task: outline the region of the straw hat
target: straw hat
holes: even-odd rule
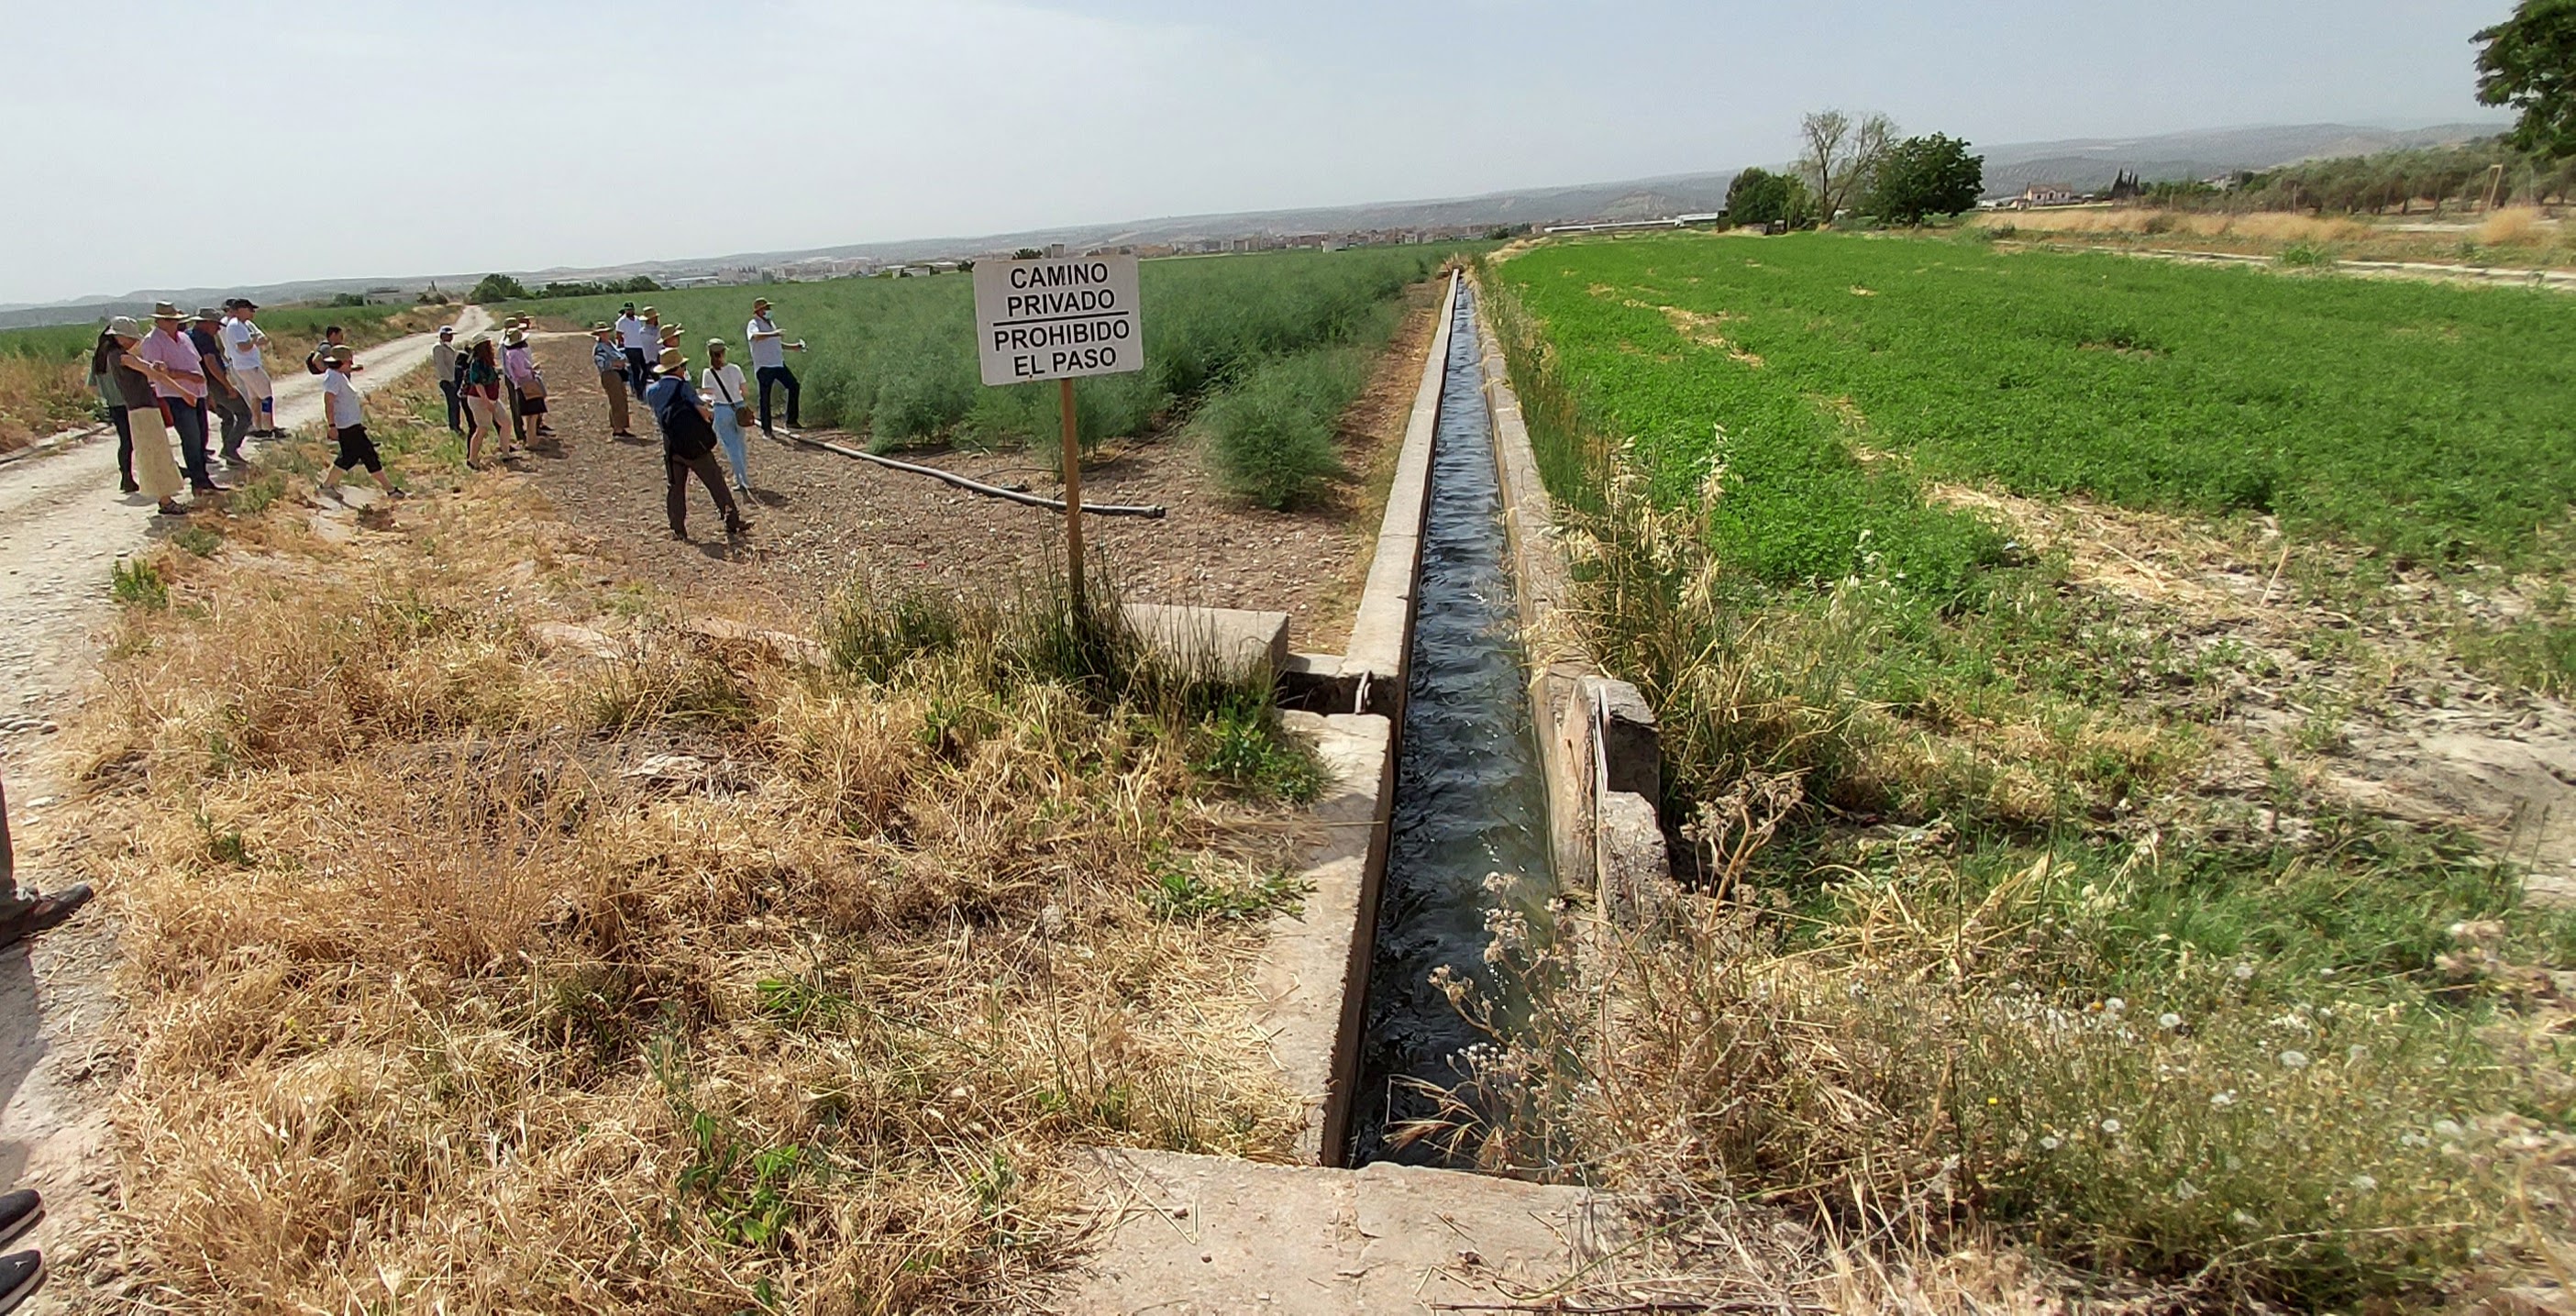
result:
[[[210,307],[200,307],[195,311],[194,320],[199,323],[208,323],[219,322],[223,317],[218,311]]]
[[[757,312],[769,310],[771,306],[770,301],[764,297],[760,298],[756,298],[753,304],[753,309]]]
[[[603,322],[595,322],[589,331],[594,335],[601,335],[612,334],[617,332],[611,324]]]
[[[106,325],[106,331],[112,335],[134,338],[143,337],[143,330],[134,318],[127,316],[116,316],[109,319]]]
[[[710,353],[727,350],[726,341],[720,338],[710,338],[706,343],[706,348]]]
[[[642,308],[641,314],[648,317],[653,316],[658,314],[657,308],[649,305]]]
[[[674,343],[685,331],[684,326],[675,322],[660,328],[660,336],[665,346]]]
[[[184,320],[188,317],[173,302],[161,301],[155,304],[151,318],[158,320]]]
[[[526,335],[523,329],[511,327],[504,333],[502,341],[505,346],[520,346],[526,343]]]
[[[659,373],[667,375],[678,374],[685,370],[688,359],[675,347],[661,350],[656,368]]]
[[[353,366],[356,358],[354,350],[345,346],[339,346],[328,349],[321,354],[321,360],[327,364],[334,364],[346,367]]]

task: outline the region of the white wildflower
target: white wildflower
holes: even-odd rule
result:
[[[2100,1122],[2100,1129],[2107,1135],[2116,1135],[2121,1132],[2122,1124],[2117,1118],[2106,1118]]]
[[[2231,1089],[2213,1094],[2210,1099],[2210,1105],[2214,1108],[2224,1109],[2235,1104],[2237,1097],[2235,1090]]]
[[[2250,980],[2254,974],[2253,968],[2249,962],[2240,962],[2234,966],[2233,974],[2239,981]]]
[[[2278,1057],[2279,1063],[2285,1068],[2296,1070],[2306,1068],[2311,1061],[2306,1053],[2295,1049],[2282,1051]]]
[[[2063,1145],[2061,1139],[2054,1135],[2047,1135],[2039,1139],[2038,1145],[2044,1151],[2055,1151]]]
[[[2104,1007],[2107,1012],[2114,1014],[2119,1014],[2127,1009],[2127,1004],[2124,999],[2115,996],[2110,998],[2104,1003]]]
[[[2173,1012],[2166,1012],[2159,1015],[2157,1019],[2157,1025],[2160,1030],[2170,1031],[2179,1027],[2182,1022],[2181,1016]]]

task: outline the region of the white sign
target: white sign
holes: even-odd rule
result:
[[[974,268],[978,341],[983,383],[990,386],[1138,371],[1144,364],[1138,296],[1138,259],[1131,254],[977,262]]]

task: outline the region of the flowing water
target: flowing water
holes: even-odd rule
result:
[[[1485,1036],[1468,1023],[1430,979],[1441,965],[1477,983],[1509,1021],[1519,1005],[1485,961],[1491,915],[1515,912],[1544,931],[1544,904],[1552,894],[1545,791],[1528,699],[1488,412],[1481,390],[1480,351],[1469,292],[1462,290],[1456,307],[1434,450],[1386,877],[1379,911],[1353,1128],[1352,1163],[1386,1160],[1439,1165],[1449,1159],[1437,1144],[1389,1147],[1386,1129],[1437,1114],[1440,1103],[1408,1079],[1448,1088],[1467,1076],[1456,1055]]]

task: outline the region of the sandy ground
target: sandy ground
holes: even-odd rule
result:
[[[43,888],[82,880],[76,857],[90,837],[55,821],[54,801],[70,784],[57,728],[83,700],[113,608],[106,587],[115,559],[178,527],[141,496],[117,493],[116,444],[113,433],[1,466],[0,470],[0,661],[15,676],[0,714],[0,772],[6,776],[21,884]],[[103,1043],[113,1025],[114,929],[96,908],[37,943],[0,952],[0,1187],[35,1186],[47,1200],[48,1218],[28,1240],[46,1252],[49,1265],[68,1274],[74,1257],[113,1247],[92,1228],[113,1186],[105,1105],[115,1080]],[[433,337],[418,334],[362,353],[361,388],[381,386],[424,361]],[[320,416],[318,380],[300,373],[278,375],[278,417],[285,428],[310,423]],[[84,1296],[59,1278],[22,1311],[76,1311]],[[481,310],[468,308],[459,322],[470,331],[488,323]]]
[[[752,533],[729,544],[706,492],[691,484],[689,522],[694,542],[673,542],[664,523],[664,466],[658,441],[612,442],[586,335],[541,339],[538,355],[553,389],[549,404],[562,450],[533,457],[527,468],[592,551],[675,593],[764,602],[784,626],[807,622],[827,596],[856,574],[884,588],[991,589],[1032,577],[1062,552],[1060,516],[808,447],[749,435]],[[1198,445],[1184,433],[1114,446],[1083,470],[1087,504],[1163,504],[1163,520],[1088,517],[1086,539],[1130,600],[1283,611],[1290,614],[1292,647],[1337,653],[1347,639],[1382,506],[1385,477],[1401,439],[1433,325],[1427,298],[1406,323],[1360,402],[1344,417],[1340,452],[1349,471],[1316,509],[1280,513],[1244,505],[1215,490]],[[1043,453],[899,455],[991,484],[1020,484],[1051,498],[1061,492]],[[819,428],[806,433],[852,447],[865,441]],[[650,418],[638,414],[632,427],[650,435]]]

